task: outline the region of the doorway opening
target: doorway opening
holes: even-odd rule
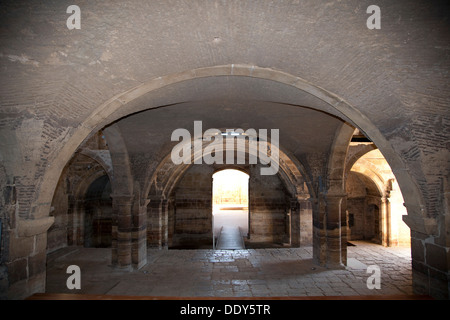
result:
[[[403,220],[403,216],[407,214],[406,209],[403,205],[404,202],[403,197],[395,177],[389,165],[386,160],[378,149],[374,149],[361,156],[352,166],[347,175],[346,183],[347,203],[347,237],[348,241],[357,240],[367,241],[385,246],[410,246],[410,230]]]
[[[213,176],[213,204],[212,208],[213,224],[213,238],[214,244],[218,243],[223,231],[227,230],[227,236],[232,237],[239,237],[239,239],[232,239],[227,246],[222,241],[222,245],[221,249],[230,249],[239,248],[238,244],[243,243],[243,237],[248,237],[249,225],[249,175],[241,171],[233,169],[226,169],[216,172]],[[234,236],[229,236],[231,233]]]

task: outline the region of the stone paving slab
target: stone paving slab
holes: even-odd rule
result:
[[[139,270],[127,271],[114,268],[110,265],[110,249],[79,248],[59,257],[54,254],[47,267],[47,293],[112,294],[116,295],[145,296],[216,297],[331,296],[412,294],[412,281],[410,248],[403,247],[389,248],[362,242],[355,242],[356,246],[348,247],[348,258],[350,263],[346,268],[332,270],[313,264],[311,247],[299,248],[289,248],[234,250],[166,250],[148,249],[148,264]],[[69,276],[66,272],[67,266],[74,264],[81,268],[81,290],[68,290],[65,282]],[[371,275],[363,266],[367,266],[377,264],[381,271],[381,289],[368,289],[367,280]]]

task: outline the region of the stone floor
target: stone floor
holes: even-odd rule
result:
[[[217,240],[216,249],[221,250],[240,250],[245,249],[244,240],[239,227],[231,226],[223,226]]]
[[[148,264],[138,271],[128,271],[118,270],[110,266],[110,249],[78,248],[67,248],[48,255],[47,270],[47,293],[73,293],[171,297],[240,297],[339,296],[412,294],[412,281],[410,248],[405,247],[387,248],[373,244],[361,242],[353,242],[355,246],[348,246],[348,267],[337,270],[331,270],[315,265],[312,261],[312,247],[296,248],[254,249],[236,250],[148,250]],[[81,268],[81,290],[68,290],[65,283],[70,275],[66,273],[67,267],[74,264]],[[369,265],[378,265],[381,271],[381,289],[367,289],[367,281],[371,274],[366,272]]]

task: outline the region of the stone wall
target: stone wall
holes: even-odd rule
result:
[[[64,170],[58,182],[52,202],[50,216],[54,218],[54,222],[47,232],[47,252],[49,253],[61,248],[74,245],[87,246],[106,246],[110,243],[111,231],[111,211],[112,205],[110,196],[112,192],[108,176],[101,164],[91,157],[78,153],[73,157]],[[98,186],[101,190],[95,190],[95,183],[99,179],[103,179],[103,185]],[[97,134],[91,139],[87,143],[92,145],[92,140],[96,140]],[[86,222],[89,230],[85,231]],[[92,229],[95,224],[96,231]],[[97,233],[100,232],[103,236]]]
[[[204,165],[194,165],[188,169],[175,190],[175,208],[173,220],[173,225],[172,246],[195,247],[212,247],[212,175],[214,171],[212,167]]]
[[[371,195],[368,191],[367,186],[354,174],[350,173],[347,178],[346,183],[347,196],[348,228],[347,240],[366,240],[381,244],[380,208],[381,204],[381,195]]]
[[[193,165],[183,176],[174,193],[174,206],[173,219],[169,210],[170,224],[169,233],[172,237],[171,242],[171,247],[207,247],[212,246],[212,175],[217,168],[204,165]],[[249,207],[250,213],[249,220],[250,228],[248,242],[275,244],[289,243],[289,212],[290,196],[280,179],[277,175],[260,176],[260,165],[247,166],[250,174],[249,185]],[[312,218],[312,213],[306,209],[302,211],[304,216],[310,215],[309,222]],[[308,241],[312,235],[305,232],[303,241]],[[304,217],[303,222],[307,231],[308,218]]]
[[[68,227],[73,224],[69,222],[69,218],[73,217],[69,213],[69,196],[67,188],[67,184],[66,175],[63,176],[59,183],[58,183],[52,203],[52,212],[49,214],[54,217],[55,221],[53,225],[49,229],[47,233],[47,253],[50,253],[58,249],[68,246]]]
[[[289,243],[289,202],[290,198],[278,175],[271,175],[263,176],[259,174],[260,166],[253,166],[250,168],[249,191],[250,195],[249,199],[250,219],[249,242],[275,243],[279,244],[284,243]]]
[[[301,201],[300,204],[300,246],[312,246],[313,240],[313,210],[311,201]]]

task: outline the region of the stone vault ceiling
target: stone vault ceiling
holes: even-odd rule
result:
[[[174,144],[169,140],[174,129],[183,128],[193,132],[194,121],[199,120],[203,122],[203,131],[211,128],[226,129],[279,129],[281,147],[298,157],[308,153],[324,154],[328,152],[334,137],[336,129],[340,127],[343,121],[330,114],[312,109],[311,106],[327,110],[336,113],[336,111],[318,99],[308,94],[288,86],[279,84],[272,81],[242,77],[210,77],[193,81],[185,82],[163,89],[156,95],[141,98],[131,104],[136,108],[149,107],[155,108],[127,116],[118,121],[130,154],[151,153],[163,157],[169,153],[171,148]]]

